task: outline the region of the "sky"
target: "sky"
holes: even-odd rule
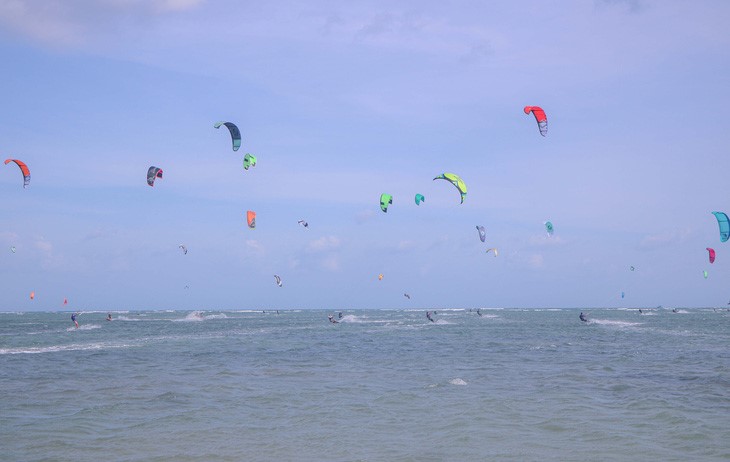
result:
[[[195,0],[8,0],[0,3],[0,101],[0,157],[24,160],[32,174],[26,189],[16,165],[0,165],[0,310],[247,309],[373,309],[726,306],[730,297],[730,243],[721,243],[714,211],[729,211],[726,111],[730,101],[730,3],[724,1],[622,0],[510,1],[277,1],[267,2]],[[212,128],[215,121],[233,121],[242,131],[242,148],[234,153],[228,131]],[[549,132],[542,138],[533,116],[523,113],[524,106],[541,106],[548,115]],[[433,178],[447,172],[459,174],[469,189],[463,205],[453,185]],[[150,166],[162,167],[164,176],[149,188],[145,175]],[[257,166],[244,171],[241,160],[246,152],[256,155]],[[394,196],[387,213],[380,212],[380,193]],[[255,230],[246,226],[246,210],[257,212]],[[707,246],[717,250],[716,262],[709,264]],[[477,225],[486,227],[487,242],[480,242]],[[552,237],[544,231],[547,219],[555,225]],[[416,192],[426,196],[421,206],[414,203]]]

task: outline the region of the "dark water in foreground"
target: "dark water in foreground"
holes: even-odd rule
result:
[[[328,323],[325,311],[235,312],[161,312],[113,313],[114,321],[105,322],[106,312],[80,314],[81,329],[73,329],[69,313],[0,313],[0,459],[12,461],[70,460],[168,461],[208,460],[251,461],[461,461],[468,460],[533,461],[699,461],[730,460],[730,313],[710,310],[652,310],[643,316],[632,310],[591,310],[589,324],[579,322],[577,310],[484,310],[481,317],[465,310],[438,311],[431,324],[423,311],[347,311],[339,324]]]

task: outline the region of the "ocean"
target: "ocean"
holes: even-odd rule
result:
[[[0,461],[660,461],[730,461],[730,311],[707,309],[667,310],[587,309],[589,323],[580,322],[576,309],[487,309],[477,310],[436,309],[431,323],[423,310],[344,310],[339,324],[328,322],[328,313],[339,319],[337,311],[312,310],[246,311],[144,311],[112,312],[113,321],[105,321],[107,311],[81,312],[75,329],[68,312],[0,312]]]

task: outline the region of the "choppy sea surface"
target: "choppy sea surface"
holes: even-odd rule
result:
[[[11,461],[378,461],[730,461],[730,311],[709,309],[643,310],[590,309],[587,323],[580,322],[577,309],[531,310],[490,309],[476,310],[437,310],[430,323],[424,311],[345,310],[338,324],[329,323],[326,311],[182,311],[112,312],[113,321],[105,321],[107,312],[81,312],[79,329],[74,327],[69,312],[0,313],[0,459]]]

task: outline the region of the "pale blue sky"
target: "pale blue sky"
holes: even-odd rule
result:
[[[31,184],[25,191],[17,167],[1,165],[0,310],[59,309],[65,297],[71,309],[211,309],[658,306],[724,306],[730,299],[730,244],[720,242],[713,210],[729,210],[726,112],[730,95],[730,3],[719,1],[483,1],[255,2],[196,0],[15,0],[0,4],[0,92],[0,156],[25,160],[32,172]],[[243,148],[233,153],[227,132],[212,128],[217,120],[234,121],[243,133]],[[431,179],[445,171],[460,174],[470,189],[463,205],[452,185]],[[534,118],[522,112],[524,105],[541,105],[549,117],[549,136],[540,137]],[[144,180],[150,164],[163,168],[165,176],[151,189]],[[259,165],[246,172],[240,167],[245,152],[257,154]],[[387,215],[378,208],[383,191],[395,197]],[[246,228],[245,210],[257,211],[257,230]],[[715,247],[718,260],[710,266],[705,247]],[[480,243],[475,225],[487,228],[487,243]],[[555,235],[548,239],[542,223],[552,220]],[[425,194],[426,204],[415,206],[414,193]],[[277,288],[272,274],[280,274],[285,287]],[[499,257],[484,254],[488,247],[498,247]]]

